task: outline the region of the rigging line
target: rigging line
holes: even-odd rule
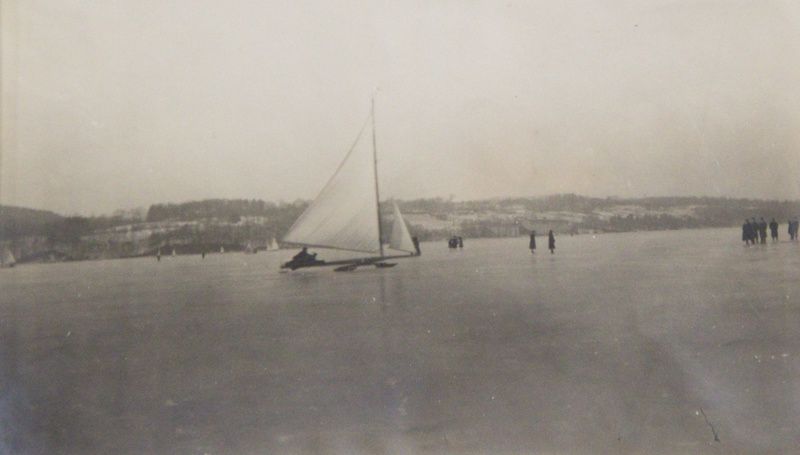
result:
[[[378,243],[381,257],[384,255],[383,243],[382,240],[383,234],[380,215],[380,201],[378,181],[377,154],[375,118],[375,100],[373,95],[371,102],[372,135],[373,149],[374,174],[375,180],[376,206],[378,229]]]

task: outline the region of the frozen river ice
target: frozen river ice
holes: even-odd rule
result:
[[[448,251],[445,242],[423,243],[423,257],[399,261],[397,267],[334,274],[329,268],[278,274],[278,263],[292,252],[174,257],[18,266],[0,273],[0,453],[212,453],[586,453],[788,453],[800,446],[800,244],[788,242],[745,248],[736,229],[559,236],[555,256],[542,249],[530,255],[527,238],[466,240],[464,251]]]

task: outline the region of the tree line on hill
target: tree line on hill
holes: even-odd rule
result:
[[[497,230],[497,224],[512,223],[509,219],[514,217],[536,221],[537,214],[544,212],[567,212],[581,215],[581,221],[571,221],[568,228],[575,231],[623,231],[738,226],[745,218],[762,217],[783,220],[800,215],[800,201],[787,201],[694,197],[605,198],[587,197],[571,194],[552,195],[554,196],[503,198],[469,201],[435,198],[396,201],[404,213],[426,214],[441,220],[449,220],[452,216],[462,214],[478,214],[484,217],[479,220],[461,222],[458,228],[462,235],[470,237],[499,236],[498,232],[516,232]],[[0,205],[0,242],[10,243],[24,238],[33,250],[61,248],[65,255],[77,258],[85,257],[85,251],[100,251],[111,247],[100,244],[87,249],[85,237],[113,228],[123,226],[141,227],[150,224],[177,222],[198,222],[196,226],[156,232],[150,237],[148,247],[157,248],[162,245],[178,244],[182,245],[243,244],[254,239],[265,240],[272,236],[280,238],[308,205],[308,201],[283,202],[277,203],[260,200],[234,199],[211,199],[182,203],[153,204],[146,210],[119,211],[106,216],[64,216],[48,211]],[[434,240],[452,235],[451,229],[432,229],[414,225],[410,227],[421,240]],[[621,206],[635,206],[641,208],[640,214],[598,216],[598,212],[611,211]],[[382,210],[388,220],[391,204],[382,204]],[[676,208],[692,209],[667,213],[653,213]],[[138,251],[142,249],[126,247],[114,251]],[[388,221],[384,220],[385,232],[390,232]],[[492,214],[502,214],[495,221]]]

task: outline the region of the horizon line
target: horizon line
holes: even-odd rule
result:
[[[575,193],[553,193],[544,195],[514,196],[498,196],[470,199],[459,199],[452,196],[453,195],[410,198],[399,198],[391,197],[382,199],[382,201],[402,201],[431,200],[438,199],[455,203],[489,201],[494,201],[510,199],[541,199],[559,196],[573,196],[587,199],[610,200],[676,199],[712,199],[742,201],[790,203],[800,203],[800,199],[776,198],[751,198],[727,196],[690,195],[679,196],[675,195],[657,196],[652,195],[640,196],[619,196],[615,195],[599,196],[591,196]],[[116,209],[115,211],[131,211],[141,209],[147,210],[151,207],[157,205],[177,205],[207,201],[261,201],[281,205],[291,205],[300,202],[308,202],[313,199],[298,198],[292,201],[286,201],[282,199],[272,200],[257,198],[236,197],[226,198],[221,197],[215,198],[207,198],[184,200],[180,202],[153,202],[146,206]],[[48,209],[4,203],[0,202],[0,208],[14,208],[48,212],[64,217],[95,217],[114,216],[113,213],[89,214],[76,212],[68,213]]]

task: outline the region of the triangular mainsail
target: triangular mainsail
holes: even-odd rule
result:
[[[380,249],[380,237],[376,208],[378,203],[375,188],[376,178],[372,144],[368,135],[364,134],[366,122],[355,142],[338,169],[317,197],[294,224],[284,238],[284,242],[314,247],[323,247],[369,253],[378,253]]]
[[[416,250],[406,224],[396,203],[393,204],[394,215],[394,219],[391,233],[390,244],[390,248],[395,250],[402,251],[414,254]]]
[[[299,268],[321,266],[338,266],[335,271],[350,271],[362,266],[371,265],[380,268],[389,268],[396,264],[384,262],[388,259],[420,255],[415,239],[411,238],[397,207],[395,205],[395,225],[389,245],[396,251],[410,253],[410,256],[385,254],[383,246],[380,216],[374,105],[373,101],[372,111],[340,166],[312,203],[300,216],[283,239],[286,243],[311,247],[330,248],[370,254],[372,256],[328,261],[317,258],[317,253],[309,253],[305,247],[289,261],[282,264],[280,268],[295,270]],[[372,123],[372,144],[364,133],[370,119]]]

